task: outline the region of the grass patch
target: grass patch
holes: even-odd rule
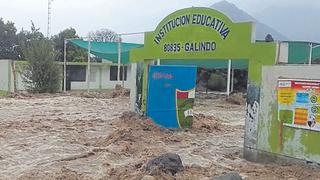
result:
[[[5,91],[1,91],[0,89],[0,97],[7,97],[9,94],[9,92]]]

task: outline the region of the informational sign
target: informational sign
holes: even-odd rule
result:
[[[191,128],[193,121],[193,107],[195,96],[196,67],[192,66],[149,66],[148,83],[147,114],[148,118],[149,117],[157,124],[165,128]]]
[[[320,131],[320,80],[311,80],[289,79],[278,79],[278,115],[279,121],[283,123],[286,126],[313,130]]]

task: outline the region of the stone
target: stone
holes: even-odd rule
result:
[[[242,177],[238,174],[240,173],[233,172],[232,172],[219,176],[213,177],[213,180],[242,180]]]
[[[174,175],[178,172],[182,171],[184,168],[180,157],[178,154],[168,153],[166,154],[160,155],[160,156],[153,159],[148,162],[146,166],[146,171],[152,175],[155,175],[162,172],[169,174]]]

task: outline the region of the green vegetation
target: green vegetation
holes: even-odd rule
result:
[[[19,54],[16,48],[17,46],[18,41],[16,37],[16,34],[17,30],[13,22],[7,21],[8,22],[4,22],[2,18],[0,18],[0,59],[17,59],[19,58]]]
[[[71,27],[60,32],[59,34],[55,35],[51,38],[45,37],[31,20],[31,30],[26,30],[22,29],[19,33],[13,22],[9,21],[6,22],[0,17],[0,59],[24,60],[28,63],[22,63],[17,66],[16,71],[22,74],[22,77],[28,91],[38,93],[42,93],[47,92],[52,93],[56,92],[60,89],[61,81],[61,70],[56,62],[63,61],[64,57],[64,44],[66,39],[79,38],[75,29]],[[67,51],[67,62],[87,62],[87,52],[79,47],[78,47],[68,42]],[[103,29],[89,33],[89,37],[94,36],[94,40],[101,41],[118,41],[118,37],[116,33],[107,29]],[[100,61],[103,59],[94,57],[91,61]],[[1,92],[1,96],[5,95],[5,93]]]
[[[227,81],[227,70],[223,69],[216,69],[198,68],[197,81],[197,89],[200,91],[209,91],[207,90],[216,91],[226,91]],[[248,74],[247,70],[234,70],[234,81],[233,79],[234,85],[234,90],[237,92],[246,92],[247,84],[247,80]]]
[[[33,41],[44,40],[46,39],[52,43],[56,54],[55,59],[57,61],[63,61],[64,55],[64,43],[65,39],[79,38],[75,29],[71,27],[61,31],[61,32],[51,38],[47,38],[41,33],[40,28],[37,28],[31,20],[31,26],[29,30],[22,29],[18,32],[15,26],[14,22],[8,21],[5,22],[1,17],[0,19],[0,59],[25,60],[26,57],[24,53],[25,49],[29,47]],[[66,56],[68,62],[82,62],[87,60],[87,52],[79,47],[76,46],[68,42],[67,51],[67,58]],[[95,31],[89,33],[89,37],[92,37],[92,40],[99,41],[118,41],[118,37],[116,33],[108,29],[103,29]],[[102,59],[96,58],[92,58],[94,62]]]
[[[30,42],[30,47],[26,48],[24,54],[28,63],[23,71],[23,80],[26,85],[27,90],[34,93],[53,93],[57,92],[60,88],[61,79],[61,75],[59,65],[55,61],[55,53],[51,41],[45,40],[39,40]]]
[[[59,61],[63,61],[64,57],[64,40],[67,39],[75,38],[79,38],[74,28],[69,28],[62,31],[58,34],[54,36],[53,36],[52,40],[54,44],[54,48],[57,54],[56,56],[56,60]],[[77,62],[81,62],[86,60],[87,58],[87,52],[79,47],[73,45],[69,43],[67,47],[67,58],[66,56],[67,61],[72,62],[70,61]]]
[[[210,90],[217,91],[222,91],[226,89],[227,80],[226,82],[226,80],[222,75],[218,74],[211,74],[209,79],[208,82],[208,87]]]
[[[0,97],[5,97],[9,95],[10,94],[6,91],[1,91],[0,89]]]

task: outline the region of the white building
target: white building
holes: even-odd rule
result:
[[[118,68],[117,65],[109,62],[104,62],[102,63],[91,63],[90,83],[90,90],[114,89],[116,85],[124,83],[125,88],[129,88],[131,86],[132,78],[134,78],[131,74],[131,69],[132,65],[124,65],[124,72],[122,71],[123,67],[120,68],[120,81],[117,81]],[[12,92],[17,91],[21,91],[25,90],[21,72],[23,68],[22,67],[27,63],[24,61],[0,60],[0,90]],[[86,77],[87,63],[77,62],[67,62],[67,90],[86,90],[88,83]],[[63,70],[63,64],[59,64],[61,65],[61,70]],[[63,74],[60,75],[63,77]],[[60,72],[63,73],[63,71]]]

